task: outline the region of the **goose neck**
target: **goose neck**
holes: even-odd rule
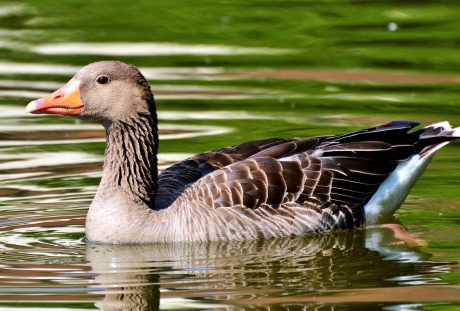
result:
[[[156,120],[149,114],[141,114],[137,118],[124,121],[113,122],[106,126],[106,145],[103,177],[100,187],[116,187],[122,190],[130,199],[139,204],[143,203],[152,208],[157,187],[157,161],[158,139]]]

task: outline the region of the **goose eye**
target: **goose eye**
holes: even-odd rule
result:
[[[106,84],[110,82],[110,80],[107,76],[103,75],[101,75],[96,78],[96,82],[100,84]]]

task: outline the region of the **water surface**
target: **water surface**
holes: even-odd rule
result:
[[[417,120],[425,124],[447,120],[460,126],[460,66],[459,49],[460,5],[446,1],[423,1],[415,5],[401,1],[362,3],[348,0],[319,2],[301,1],[276,2],[256,1],[200,1],[200,6],[187,1],[87,1],[19,1],[0,3],[0,310],[152,310],[163,309],[300,310],[456,310],[460,308],[460,144],[456,142],[441,150],[394,218],[380,226],[303,237],[247,242],[150,245],[98,245],[84,242],[85,214],[100,181],[105,136],[100,126],[65,117],[28,115],[23,111],[28,101],[46,95],[65,83],[80,67],[91,61],[116,58],[139,66],[153,86],[159,112],[160,145],[159,164],[162,169],[193,154],[253,139],[272,137],[301,137],[336,134],[399,119]]]

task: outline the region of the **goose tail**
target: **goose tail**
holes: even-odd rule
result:
[[[451,141],[460,138],[460,127],[452,128],[448,121],[445,121],[433,124],[432,124],[415,133],[420,133],[420,142],[426,144],[427,141],[445,140],[438,143],[429,144],[421,150],[420,155],[422,158],[427,157],[432,157],[436,151],[448,144]]]
[[[371,224],[376,222],[385,217],[392,215],[404,201],[413,185],[425,169],[434,155],[436,151],[446,145],[453,140],[460,138],[460,127],[452,128],[448,121],[438,122],[411,133],[418,136],[418,141],[415,146],[414,153],[405,160],[399,163],[394,170],[384,181],[378,188],[364,207],[366,222]]]

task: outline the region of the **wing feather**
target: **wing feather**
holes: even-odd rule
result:
[[[214,165],[212,171],[205,174],[206,170],[200,170],[201,177],[179,197],[203,208],[213,208],[234,215],[245,215],[235,226],[252,226],[256,233],[247,228],[242,235],[254,234],[258,237],[271,237],[291,234],[297,232],[314,232],[340,228],[356,227],[362,224],[364,220],[363,207],[372,195],[399,163],[433,143],[438,143],[450,138],[433,136],[440,133],[430,129],[425,132],[407,132],[419,123],[400,121],[343,135],[319,137],[301,140],[275,140],[251,145],[250,152],[237,156],[230,152],[218,157],[216,161],[207,160],[206,165]]]
[[[226,147],[209,152],[202,153],[187,159],[168,168],[161,173],[158,178],[157,185],[158,185],[153,209],[163,209],[169,206],[188,188],[195,182],[204,176],[219,169],[231,164],[245,159],[268,148],[291,141],[290,139],[267,139],[248,142],[230,147]]]

